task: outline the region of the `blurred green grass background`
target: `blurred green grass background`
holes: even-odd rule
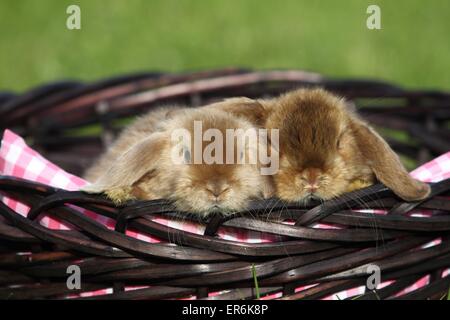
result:
[[[256,0],[177,0],[111,0],[107,1],[95,0],[74,1],[70,0],[1,0],[0,5],[0,89],[22,90],[50,81],[65,79],[89,80],[138,71],[189,71],[234,66],[257,68],[296,68],[319,72],[330,77],[363,77],[383,79],[412,88],[427,88],[450,89],[450,0],[420,0],[380,1],[350,0],[346,1],[324,0],[309,1],[303,0],[270,1]],[[367,8],[370,3],[381,6],[382,31],[366,29]],[[66,7],[74,3],[81,7],[81,30],[67,30],[66,25]]]

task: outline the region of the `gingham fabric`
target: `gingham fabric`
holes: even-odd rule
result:
[[[5,130],[1,144],[0,153],[0,174],[12,176],[46,184],[51,186],[73,191],[85,185],[86,181],[65,171],[44,158],[37,152],[29,147],[21,137],[9,130]],[[450,151],[411,172],[413,177],[426,182],[436,182],[450,177]],[[219,231],[219,237],[230,240],[255,243],[277,241],[281,238],[268,234],[222,227]],[[154,220],[171,227],[199,234],[203,234],[204,226],[196,223],[176,221],[159,218]],[[12,209],[19,214],[26,216],[30,208],[24,204],[4,196],[0,199]],[[44,215],[40,222],[43,226],[53,229],[69,229],[69,226],[58,220]],[[325,299],[342,299],[364,292],[364,287],[359,287],[341,292]],[[85,210],[85,214],[112,229],[114,228],[114,221],[110,219]],[[127,229],[127,235],[143,241],[154,242],[159,242],[159,239]],[[427,283],[429,278],[425,277],[403,292],[410,291]],[[83,296],[89,296],[98,294],[111,293],[111,289],[81,294]],[[281,292],[262,298],[271,299],[281,296]],[[418,212],[417,215],[427,215],[423,212]],[[314,227],[329,227],[331,226],[318,225]],[[378,210],[370,212],[383,214]],[[296,292],[306,288],[297,288]],[[130,287],[125,290],[137,289]],[[379,286],[388,285],[384,283]],[[74,207],[75,209],[80,210],[80,208]],[[435,242],[429,245],[439,243]]]

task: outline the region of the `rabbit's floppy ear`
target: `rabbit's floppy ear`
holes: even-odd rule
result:
[[[156,163],[167,141],[167,138],[164,133],[159,132],[153,134],[137,143],[116,159],[109,169],[94,183],[81,188],[81,191],[89,193],[106,193],[110,199],[116,203],[120,203],[133,198],[132,192],[135,183],[156,167]]]
[[[236,116],[241,117],[249,121],[255,125],[263,126],[267,118],[269,110],[259,101],[255,100],[245,97],[238,97],[236,98],[231,98],[205,106],[205,108],[212,108],[221,110],[232,114]]]
[[[368,125],[354,116],[351,116],[350,126],[354,134],[358,147],[368,163],[378,180],[393,191],[398,196],[407,201],[415,201],[425,199],[430,193],[430,189],[429,185],[414,179],[410,176],[402,164],[399,158],[384,139]]]

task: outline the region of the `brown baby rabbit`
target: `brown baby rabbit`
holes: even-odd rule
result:
[[[272,99],[254,100],[247,98],[235,98],[204,107],[206,109],[220,109],[249,120],[255,124],[270,129],[279,129],[280,140],[279,144],[280,168],[274,177],[277,197],[289,201],[303,201],[315,198],[326,200],[350,191],[371,185],[378,179],[402,199],[412,201],[424,199],[430,194],[430,186],[411,178],[394,152],[379,134],[378,134],[353,111],[349,108],[344,100],[322,89],[299,89]]]
[[[173,133],[177,130],[182,129],[194,136],[196,121],[200,121],[204,132],[208,129],[219,130],[225,138],[227,129],[254,129],[250,122],[218,110],[172,109],[163,108],[148,113],[126,129],[110,149],[92,168],[87,171],[86,179],[95,182],[81,190],[92,193],[104,193],[115,202],[119,203],[131,199],[167,199],[172,201],[178,210],[205,215],[212,212],[228,213],[245,209],[250,200],[272,196],[273,188],[270,176],[261,175],[258,163],[250,163],[246,160],[242,165],[235,161],[231,164],[221,163],[206,164],[193,161],[196,146],[192,140],[191,145],[187,145],[173,139]],[[222,153],[225,154],[234,145],[234,160],[248,156],[251,147],[246,145],[242,152],[238,154],[237,145],[238,135],[235,135],[234,142],[224,141]],[[208,147],[208,142],[203,141],[200,146],[202,154]],[[174,163],[174,154],[181,155],[181,163]]]

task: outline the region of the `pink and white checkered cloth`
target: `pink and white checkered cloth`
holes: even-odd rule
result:
[[[37,152],[29,147],[21,137],[9,130],[5,130],[1,141],[0,156],[0,174],[12,176],[46,184],[55,187],[67,190],[74,191],[87,184],[86,181],[63,170],[43,157]],[[450,178],[450,152],[435,159],[411,172],[411,176],[426,182],[436,182]],[[268,234],[251,231],[239,230],[224,227],[219,230],[218,236],[224,239],[256,243],[276,241],[280,239]],[[175,221],[159,218],[154,220],[171,227],[203,235],[204,226],[196,223]],[[17,213],[26,217],[30,208],[26,205],[5,196],[0,196],[2,201]],[[40,222],[43,226],[53,229],[69,229],[70,227],[58,220],[44,215]],[[333,299],[341,299],[363,293],[364,287],[360,287],[344,291],[328,298]],[[127,235],[143,241],[154,242],[160,242],[157,238],[131,230],[127,230]],[[86,214],[110,228],[114,228],[114,220],[86,211],[82,211]],[[427,283],[429,278],[425,277],[405,291],[410,291]],[[99,294],[110,293],[111,289],[81,294],[85,296]],[[268,299],[279,297],[281,293],[264,297]],[[297,291],[303,289],[298,287]]]

